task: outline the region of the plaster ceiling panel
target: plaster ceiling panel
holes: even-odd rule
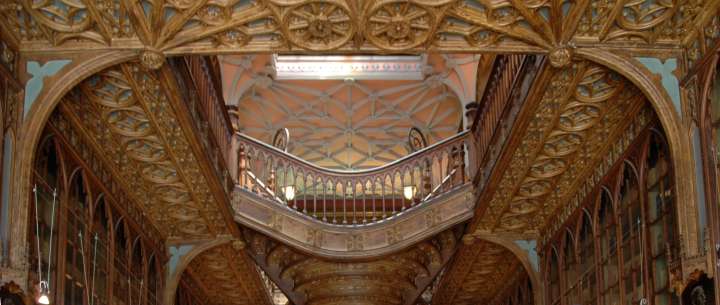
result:
[[[454,69],[445,65],[449,57],[454,64],[456,57],[435,55],[424,57],[427,74],[425,80],[274,80],[271,55],[258,55],[254,56],[227,56],[221,58],[225,100],[230,105],[238,108],[231,112],[236,130],[270,144],[273,136],[279,128],[288,128],[290,132],[289,152],[320,166],[337,169],[360,169],[378,167],[408,154],[407,137],[410,128],[417,127],[424,133],[431,144],[456,134],[462,122],[462,109],[460,99],[450,86],[454,82],[448,78],[460,79]]]

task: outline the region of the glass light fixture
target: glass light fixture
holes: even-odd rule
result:
[[[417,188],[414,186],[404,186],[403,189],[403,194],[404,198],[408,200],[412,200],[414,198],[417,191]]]
[[[48,295],[48,286],[47,282],[43,281],[40,281],[40,295],[37,300],[37,303],[40,304],[45,305],[49,305],[50,303]]]
[[[288,186],[286,186],[282,188],[282,191],[286,199],[287,200],[289,201],[294,199],[295,195],[295,187],[292,185]]]
[[[322,55],[318,56],[302,55],[273,55],[273,66],[276,80],[303,80],[334,79],[345,80],[350,79],[361,80],[425,80],[425,72],[427,68],[426,57],[421,55],[375,55],[371,56],[343,55]]]
[[[40,236],[38,200],[38,194],[37,185],[34,185],[33,189],[35,205],[35,222],[36,228],[35,232],[36,236],[38,260],[37,259],[38,269],[38,277],[40,280],[39,284],[40,294],[37,300],[36,300],[38,304],[45,305],[51,304],[48,296],[49,292],[49,285],[52,257],[52,245],[54,228],[55,212],[55,206],[57,195],[57,190],[53,189],[53,195],[50,230],[50,244],[48,254],[48,264],[47,281],[43,280],[40,242]]]

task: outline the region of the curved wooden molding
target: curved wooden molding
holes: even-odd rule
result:
[[[352,227],[331,225],[314,219],[289,208],[268,200],[238,187],[233,191],[232,206],[235,212],[234,219],[240,223],[270,236],[275,239],[304,251],[328,258],[339,258],[344,259],[377,257],[395,252],[473,217],[475,202],[472,185],[468,183],[458,188],[428,201],[419,206],[409,209],[382,222],[363,226]]]

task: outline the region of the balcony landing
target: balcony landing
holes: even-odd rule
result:
[[[236,187],[233,193],[232,204],[235,220],[243,225],[259,231],[287,244],[304,251],[328,258],[345,259],[361,258],[365,259],[389,254],[398,251],[441,232],[455,225],[470,219],[473,215],[475,202],[471,183],[464,183],[419,205],[406,209],[380,221],[369,224],[352,226],[331,224],[317,220],[290,207],[281,205],[270,199],[258,195],[241,187]]]

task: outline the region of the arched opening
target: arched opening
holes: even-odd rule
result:
[[[578,210],[562,226],[568,229],[550,239],[547,251],[563,244],[564,254],[561,260],[564,266],[568,265],[568,252],[575,247],[581,267],[580,277],[567,267],[561,269],[564,291],[572,290],[578,284],[582,291],[580,299],[575,301],[571,292],[565,304],[635,304],[644,300],[660,305],[679,304],[680,298],[670,290],[671,273],[678,271],[672,269],[680,260],[678,253],[680,246],[677,221],[677,207],[674,198],[675,185],[673,165],[667,157],[667,143],[657,121],[651,121],[628,146],[619,159],[586,197]],[[557,264],[553,258],[548,258],[547,272],[552,275]],[[579,229],[576,241],[569,238],[569,232],[572,227]],[[598,248],[598,259],[593,258],[594,247]],[[587,267],[583,262],[593,263]],[[568,241],[575,244],[568,246]]]

